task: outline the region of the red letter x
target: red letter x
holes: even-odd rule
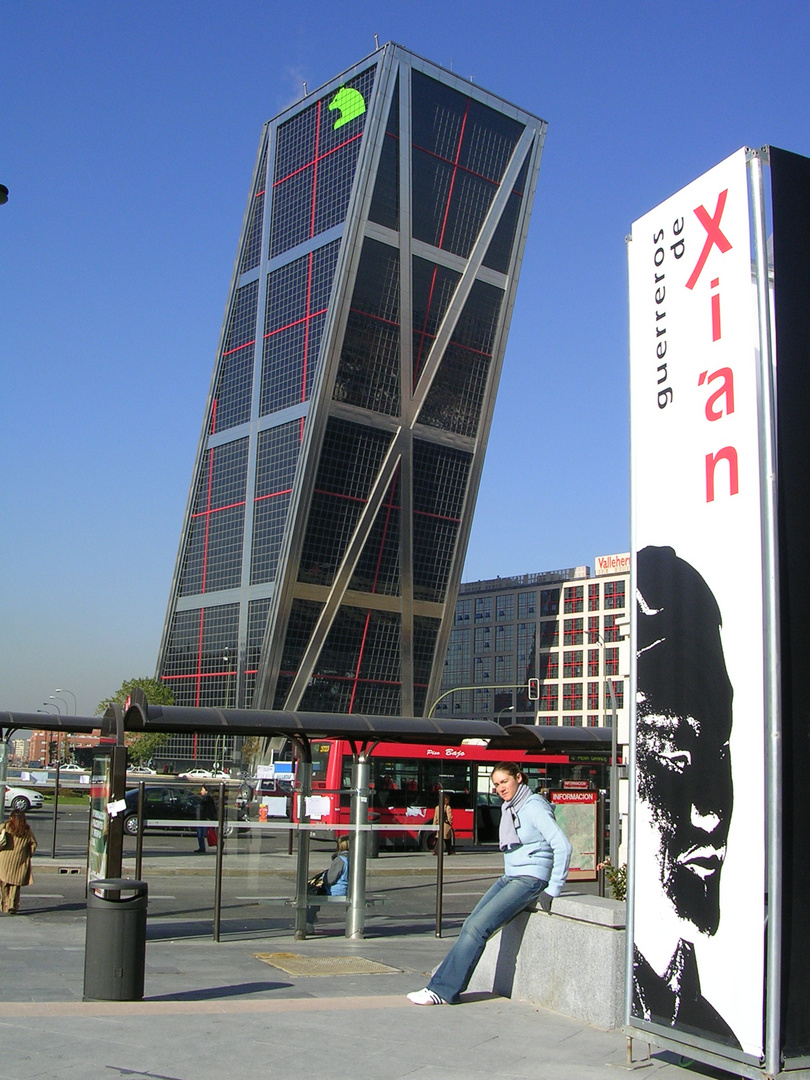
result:
[[[702,205],[693,211],[707,232],[707,237],[696,265],[689,279],[686,283],[686,287],[691,290],[697,282],[713,245],[717,246],[720,251],[724,253],[731,249],[732,245],[720,230],[719,225],[725,206],[728,188],[720,193],[713,217],[711,217]]]

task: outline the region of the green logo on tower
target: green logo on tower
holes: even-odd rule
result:
[[[335,131],[366,111],[366,105],[362,94],[355,89],[343,86],[338,91],[328,106],[330,110],[338,110],[340,115],[333,125]]]

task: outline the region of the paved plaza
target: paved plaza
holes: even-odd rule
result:
[[[157,918],[148,924],[144,1000],[140,1002],[82,1002],[85,920],[83,906],[71,904],[44,917],[24,891],[20,915],[0,919],[0,1080],[114,1080],[227,1080],[331,1078],[386,1080],[487,1080],[516,1077],[543,1080],[606,1080],[637,1073],[666,1080],[718,1074],[654,1049],[652,1059],[627,1069],[627,1040],[620,1031],[603,1031],[527,1003],[478,994],[460,1006],[421,1008],[408,1004],[404,994],[421,986],[452,943],[455,929],[439,940],[433,933],[376,923],[365,940],[348,941],[334,924],[315,937],[299,943],[288,933],[233,935],[215,944],[208,924],[174,922],[172,937]],[[38,859],[38,882],[29,892],[45,891],[62,864]],[[645,1057],[647,1045],[634,1042],[633,1056]]]

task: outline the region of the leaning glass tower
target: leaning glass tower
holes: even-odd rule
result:
[[[157,674],[172,688],[177,704],[419,716],[427,713],[438,695],[506,340],[546,126],[543,121],[391,43],[267,123],[262,133],[198,450],[160,649]]]

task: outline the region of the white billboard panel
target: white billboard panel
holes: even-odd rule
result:
[[[699,1038],[759,1057],[763,1044],[764,898],[764,822],[761,543],[756,380],[757,316],[751,269],[750,221],[745,153],[742,149],[634,223],[629,246],[633,551],[635,560],[637,669],[634,886],[633,903],[635,959],[632,1017],[667,1029],[671,1037]]]

